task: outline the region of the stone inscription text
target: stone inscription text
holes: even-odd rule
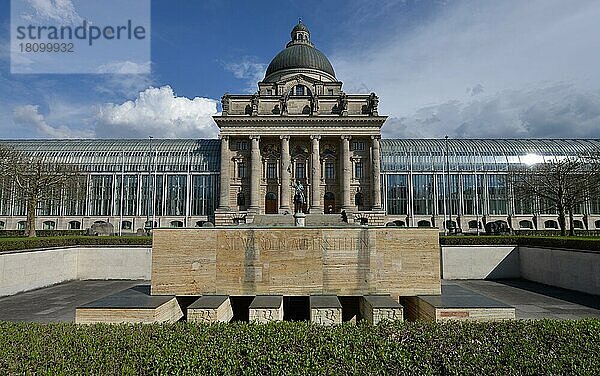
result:
[[[252,250],[256,247],[261,251],[290,251],[288,250],[300,251],[369,251],[369,244],[367,239],[346,237],[333,237],[297,238],[293,237],[287,238],[272,238],[262,237],[255,240],[249,237],[245,237],[232,235],[225,235],[223,246],[226,251],[247,251]]]

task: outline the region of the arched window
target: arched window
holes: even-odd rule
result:
[[[25,221],[19,221],[17,224],[17,229],[20,230],[25,230],[27,225],[27,222]]]
[[[554,220],[546,220],[544,223],[544,227],[547,229],[558,229],[558,223]]]
[[[4,230],[5,228],[5,223],[4,221],[0,221],[0,230]]]
[[[175,228],[179,228],[183,227],[183,222],[181,221],[175,220],[170,222],[170,227]]]
[[[584,229],[584,223],[580,220],[574,220],[573,223],[573,228],[576,229]]]
[[[533,229],[533,225],[532,221],[526,220],[523,220],[519,221],[519,227],[523,229]]]
[[[145,224],[145,228],[156,228],[158,227],[158,223],[157,221],[151,222],[153,221],[146,221]]]
[[[123,222],[122,220],[122,225],[121,225],[122,230],[131,230],[132,228],[132,222],[128,220],[124,220]]]
[[[455,229],[457,226],[456,222],[452,220],[447,220],[446,223],[446,228],[449,229]]]
[[[297,96],[301,96],[305,95],[305,86],[301,85],[297,85],[295,88],[295,95]]]
[[[203,227],[203,226],[205,222],[206,221],[197,221],[195,224],[196,227]]]
[[[81,229],[81,222],[77,221],[70,221],[68,224],[68,228],[71,230],[77,230]]]
[[[397,220],[393,222],[396,226],[400,227],[404,227],[405,226],[405,222],[400,220]]]
[[[472,220],[468,222],[468,225],[469,229],[477,229],[478,227],[481,228],[480,222],[479,224],[478,221],[474,220]]]
[[[429,221],[425,220],[421,220],[417,222],[417,226],[420,227],[431,227],[431,223]]]
[[[43,224],[43,230],[54,230],[55,228],[55,222],[53,221],[44,221]]]

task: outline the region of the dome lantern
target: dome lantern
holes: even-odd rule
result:
[[[300,19],[291,31],[291,41],[287,43],[286,48],[277,54],[270,63],[266,72],[265,81],[269,81],[278,77],[275,73],[295,71],[308,69],[310,70],[323,72],[328,76],[330,80],[335,80],[335,72],[330,62],[322,52],[315,48],[313,43],[310,40],[310,32]]]

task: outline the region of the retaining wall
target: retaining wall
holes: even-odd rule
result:
[[[19,292],[26,291],[66,281],[78,279],[116,279],[149,280],[151,275],[151,247],[127,247],[71,247],[51,249],[10,252],[0,254],[0,296],[12,295]]]

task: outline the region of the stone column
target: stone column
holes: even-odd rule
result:
[[[372,183],[373,201],[373,210],[379,210],[382,208],[381,201],[380,162],[380,136],[372,136],[372,165],[373,179]]]
[[[351,169],[350,152],[349,142],[352,136],[342,136],[342,145],[341,149],[342,169],[341,190],[342,194],[342,209],[348,211],[352,208],[351,206],[350,189],[352,173]]]
[[[280,136],[281,142],[281,164],[280,168],[281,186],[280,209],[282,211],[291,211],[290,203],[291,175],[291,161],[289,149],[289,142],[290,136]]]
[[[221,210],[230,210],[230,161],[229,140],[229,136],[223,135],[219,138],[221,138],[221,150],[220,173],[220,185],[219,208]]]
[[[320,202],[320,177],[321,173],[320,164],[320,154],[319,141],[321,136],[315,135],[310,137],[311,139],[311,190],[310,209],[312,213],[323,213],[323,208]]]
[[[251,158],[250,181],[250,202],[249,211],[257,213],[259,212],[260,204],[260,184],[262,168],[261,163],[260,146],[259,141],[261,136],[250,136],[251,142]]]

